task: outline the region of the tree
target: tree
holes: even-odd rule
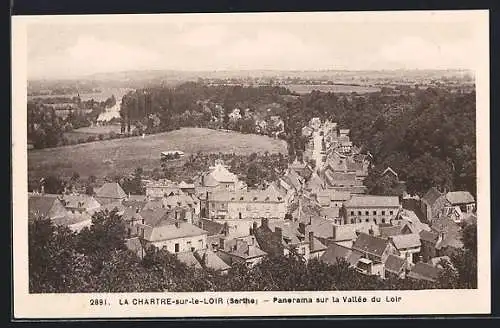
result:
[[[92,223],[90,227],[83,228],[78,235],[78,238],[76,246],[77,251],[84,254],[89,257],[94,266],[94,269],[99,272],[102,268],[103,262],[109,259],[113,251],[122,250],[126,249],[124,241],[125,241],[126,233],[125,223],[115,208],[115,210],[109,211],[108,210],[97,212],[92,216]]]
[[[58,226],[54,226],[50,219],[40,218],[29,222],[28,227],[28,240],[29,246],[28,250],[29,260],[29,288],[31,293],[64,292],[75,292],[84,290],[91,283],[90,267],[83,257],[75,251],[75,246],[76,238],[74,233],[66,227]]]

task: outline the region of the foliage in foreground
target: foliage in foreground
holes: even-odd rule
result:
[[[465,228],[464,239],[467,248],[452,259],[454,268],[449,265],[435,284],[422,281],[393,279],[381,280],[375,277],[364,276],[349,267],[348,263],[341,261],[334,265],[329,265],[314,259],[306,264],[296,256],[267,258],[251,269],[243,265],[234,265],[226,276],[210,270],[199,270],[188,267],[167,251],[151,248],[147,251],[142,261],[124,246],[125,229],[121,219],[115,211],[95,213],[92,224],[77,234],[65,227],[54,226],[50,220],[43,218],[29,222],[29,289],[31,293],[129,292],[182,291],[278,291],[307,290],[387,290],[453,288],[476,288],[477,271],[475,249],[476,242],[475,228]]]

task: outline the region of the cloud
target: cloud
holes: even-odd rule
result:
[[[235,68],[292,69],[310,69],[331,61],[331,56],[329,56],[327,49],[317,44],[310,44],[290,33],[269,30],[267,31],[258,31],[255,37],[248,37],[238,39],[217,51],[216,56],[219,62],[229,64]]]
[[[444,42],[440,43],[436,43],[417,37],[404,37],[396,43],[384,46],[379,51],[374,57],[379,59],[380,64],[385,64],[394,65],[404,68],[418,68],[422,69],[431,68],[471,68],[474,62],[473,53],[474,46],[472,42],[468,40],[464,40],[459,42],[449,43]]]
[[[202,26],[196,27],[179,35],[178,39],[178,43],[192,47],[203,47],[218,46],[223,44],[223,43],[230,35],[228,28],[220,25],[206,25]]]
[[[92,36],[82,36],[77,39],[75,44],[65,49],[51,55],[42,55],[32,60],[29,66],[31,76],[37,76],[49,75],[62,77],[67,76],[97,73],[101,72],[151,68],[158,65],[161,60],[161,56],[153,51],[144,49],[136,46],[132,47],[115,42],[106,40],[102,40]]]

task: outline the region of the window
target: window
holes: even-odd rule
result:
[[[186,245],[187,243],[187,248],[192,250],[191,243],[191,241],[187,241]]]
[[[179,251],[179,243],[175,243],[174,249],[175,253],[178,253]]]
[[[382,211],[382,215],[385,215],[385,211]]]
[[[365,222],[369,222],[369,221],[368,217],[365,221]]]
[[[353,219],[351,219],[351,224],[354,224],[355,222],[355,220]]]
[[[385,218],[382,218],[382,223],[385,223],[386,222]]]
[[[377,219],[374,219],[374,223],[377,224]]]
[[[352,216],[354,216],[354,211],[351,211],[350,214]]]
[[[200,246],[200,249],[203,249],[204,247],[203,241],[201,238],[198,242]]]
[[[368,216],[369,215],[369,211],[365,211],[365,215]]]
[[[375,209],[373,212],[373,215],[377,215],[377,211]]]
[[[393,211],[392,210],[389,212],[391,214],[389,215],[393,215]]]
[[[362,215],[361,212],[362,211],[358,211],[358,215],[361,216]]]

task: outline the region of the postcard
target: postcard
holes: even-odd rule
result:
[[[13,306],[15,319],[157,318],[376,315],[490,314],[489,26],[487,10],[453,11],[419,11],[107,15],[14,16],[12,20],[13,96],[12,114],[13,226]]]

